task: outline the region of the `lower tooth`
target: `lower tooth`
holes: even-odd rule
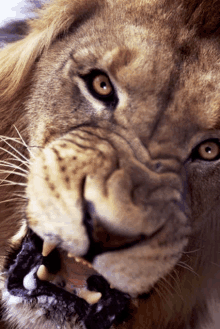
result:
[[[38,279],[42,281],[49,281],[53,280],[54,276],[53,274],[49,273],[48,269],[44,266],[46,265],[40,265],[39,269],[38,267],[37,275]]]
[[[94,304],[98,302],[101,299],[102,295],[100,292],[95,292],[87,290],[81,289],[78,293],[78,295],[79,297],[84,299],[85,300],[90,304]]]
[[[56,276],[50,273],[49,272],[45,265],[40,265],[40,266],[37,271],[37,276],[39,280],[44,281],[52,281],[53,284],[57,285],[61,285],[60,282],[64,283],[62,288],[63,288],[68,291],[69,291],[67,282],[65,282],[61,276],[57,275]],[[99,292],[90,291],[84,288],[82,288],[77,291],[77,295],[85,300],[90,304],[94,304],[98,302],[101,298],[102,296],[103,295]]]

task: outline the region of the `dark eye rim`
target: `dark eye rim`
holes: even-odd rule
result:
[[[114,87],[110,79],[107,74],[103,71],[96,69],[94,69],[89,73],[85,75],[80,75],[80,78],[82,78],[86,84],[87,88],[93,97],[103,102],[107,105],[109,106],[110,105],[115,107],[116,106],[118,102],[118,98]],[[109,81],[110,85],[112,89],[111,93],[108,95],[101,95],[96,92],[93,87],[93,79],[99,75],[103,75],[107,77]]]
[[[200,143],[192,150],[191,155],[191,160],[193,161],[200,160],[198,161],[208,162],[212,162],[216,161],[220,159],[220,140],[217,138],[210,138],[206,140],[205,140]],[[211,159],[205,159],[199,154],[199,150],[200,146],[206,143],[210,143],[208,142],[216,143],[218,145],[219,149],[219,153],[215,158]]]

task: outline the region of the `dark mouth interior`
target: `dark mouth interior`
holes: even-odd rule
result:
[[[92,263],[94,259],[97,255],[111,251],[117,251],[130,248],[143,241],[149,240],[154,234],[149,237],[142,234],[136,237],[128,238],[125,239],[123,236],[116,235],[111,233],[104,229],[94,228],[94,221],[90,214],[90,210],[91,206],[87,203],[85,206],[84,222],[90,242],[90,247],[87,253],[84,257],[86,260]],[[94,236],[97,235],[97,238]],[[157,234],[158,232],[154,233]]]
[[[7,286],[8,291],[11,295],[24,298],[22,299],[31,306],[39,307],[39,297],[44,296],[46,301],[50,297],[54,298],[55,304],[46,303],[42,306],[45,310],[45,316],[52,319],[60,325],[66,321],[70,321],[73,316],[78,316],[79,321],[83,322],[84,326],[88,329],[108,329],[115,322],[122,321],[130,300],[129,296],[115,289],[111,289],[107,281],[101,275],[92,275],[86,280],[88,290],[102,293],[101,299],[96,304],[90,304],[84,299],[79,297],[75,294],[67,291],[47,281],[40,281],[36,275],[37,268],[44,263],[51,273],[55,273],[59,271],[61,264],[60,257],[58,249],[54,249],[47,257],[42,257],[42,248],[43,242],[33,231],[29,229],[28,233],[23,242],[19,250],[14,251],[10,253],[6,266],[8,271]],[[24,278],[36,267],[36,272],[33,274],[36,286],[33,289],[29,290],[24,287]]]

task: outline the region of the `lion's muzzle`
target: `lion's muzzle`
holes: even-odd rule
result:
[[[87,259],[94,262],[93,266],[100,273],[112,284],[120,290],[134,294],[140,293],[158,279],[159,273],[166,271],[179,259],[180,253],[187,242],[187,235],[189,231],[186,225],[187,220],[183,210],[184,206],[182,195],[182,183],[180,173],[174,170],[153,171],[149,166],[138,161],[131,153],[121,152],[117,146],[104,135],[91,129],[81,128],[70,133],[61,138],[54,141],[44,148],[33,161],[29,177],[27,192],[29,200],[27,211],[29,226],[44,240],[58,245],[65,250],[77,256],[83,256],[87,255]],[[151,272],[151,262],[146,262],[148,258],[159,264],[164,263],[162,270]],[[124,264],[116,265],[117,257],[124,258]],[[140,281],[140,276],[144,277],[140,287],[136,281]],[[133,270],[131,264],[134,257],[136,266]],[[164,254],[169,258],[169,262],[164,261]],[[131,259],[129,255],[132,249]]]

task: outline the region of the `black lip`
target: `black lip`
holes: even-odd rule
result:
[[[117,251],[127,249],[132,247],[136,245],[145,240],[146,240],[146,237],[142,235],[141,236],[134,240],[134,241],[127,243],[126,242],[123,246],[111,248],[112,247],[107,248],[103,248],[102,243],[94,242],[91,238],[90,241],[90,247],[87,253],[82,257],[85,259],[91,263],[92,263],[95,257],[104,253],[113,251]]]
[[[34,268],[46,262],[54,273],[59,270],[59,263],[55,262],[57,266],[52,265],[54,259],[58,256],[58,251],[54,250],[52,254],[44,258],[41,253],[43,241],[31,230],[29,229],[28,233],[23,242],[19,250],[12,252],[8,259],[7,266],[8,271],[7,286],[7,290],[11,295],[20,297],[33,307],[38,303],[37,298],[41,296],[52,297],[57,301],[55,305],[46,304],[42,306],[45,311],[45,316],[56,322],[60,325],[65,321],[76,315],[83,323],[87,329],[109,329],[114,321],[117,320],[129,305],[130,296],[115,289],[111,289],[107,281],[102,276],[96,275],[90,276],[87,280],[87,285],[89,290],[102,292],[102,296],[98,303],[92,305],[88,304],[85,300],[60,288],[49,282],[39,280],[35,272],[34,277],[36,281],[36,288],[30,291],[24,288],[23,283],[24,277]]]

